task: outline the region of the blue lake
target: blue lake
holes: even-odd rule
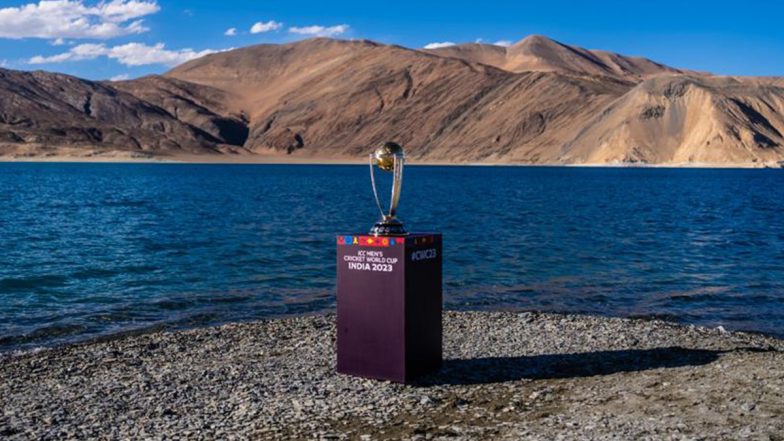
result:
[[[377,218],[366,166],[123,164],[40,164],[0,163],[0,350],[58,344],[121,332],[160,327],[175,328],[333,310],[336,232],[366,231]],[[777,170],[741,170],[412,166],[406,169],[399,216],[410,230],[436,230],[444,232],[444,290],[446,307],[456,309],[516,309],[587,313],[634,317],[657,317],[682,322],[764,332],[784,337],[784,172]]]

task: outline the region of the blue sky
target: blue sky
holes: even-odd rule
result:
[[[39,69],[58,71],[93,79],[131,77],[164,72],[177,63],[207,52],[262,43],[283,43],[319,35],[341,38],[363,38],[415,48],[434,43],[488,42],[513,42],[531,34],[542,34],[563,42],[593,49],[604,49],[628,55],[640,55],[677,67],[737,75],[784,75],[784,2],[663,1],[651,2],[592,1],[576,2],[553,0],[532,2],[514,1],[482,2],[350,1],[338,2],[249,0],[197,1],[154,0],[56,0],[50,1],[0,0],[0,66],[26,70]]]

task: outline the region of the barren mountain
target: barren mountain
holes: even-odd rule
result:
[[[244,147],[255,152],[284,152],[310,156],[338,156],[355,157],[385,139],[395,139],[403,143],[414,158],[453,161],[494,160],[556,160],[552,153],[569,138],[570,128],[579,126],[634,85],[611,79],[569,77],[556,73],[529,72],[518,74],[477,63],[364,41],[348,42],[324,39],[315,39],[291,45],[266,45],[207,56],[173,69],[168,76],[225,90],[243,98],[243,105],[250,118],[250,135]]]
[[[570,163],[638,162],[667,163],[773,162],[782,160],[784,140],[784,89],[771,85],[760,85],[731,78],[697,77],[674,75],[653,78],[642,82],[591,120],[574,139],[565,145],[560,160]]]
[[[510,47],[470,44],[425,51],[361,41],[315,39],[282,45],[260,45],[209,55],[178,66],[167,74],[120,82],[91,82],[57,74],[1,71],[0,154],[31,144],[86,147],[93,150],[124,149],[168,155],[183,153],[242,153],[303,158],[361,158],[376,144],[390,139],[402,142],[413,159],[446,162],[588,163],[773,163],[784,160],[784,81],[780,78],[717,77],[674,69],[645,59],[573,47],[533,35]]]
[[[66,146],[94,149],[96,154],[107,150],[131,150],[159,153],[219,153],[221,144],[230,144],[232,140],[224,139],[219,130],[209,130],[214,125],[230,125],[234,119],[216,114],[200,106],[194,101],[182,102],[179,112],[187,115],[200,114],[201,118],[189,117],[181,119],[163,107],[141,99],[129,91],[140,94],[165,95],[161,100],[171,101],[177,95],[171,90],[149,91],[159,83],[174,83],[173,80],[163,79],[159,81],[148,79],[137,81],[125,88],[99,82],[92,82],[61,74],[41,72],[22,72],[0,69],[0,140],[8,151],[19,151],[21,147],[32,147],[29,151],[33,154],[45,154],[49,148]],[[191,85],[187,86],[192,90],[201,90]]]
[[[126,92],[158,107],[163,109],[170,115],[180,121],[207,133],[217,143],[232,146],[241,146],[245,143],[248,134],[246,117],[242,112],[232,108],[230,104],[237,100],[226,92],[206,86],[179,81],[175,79],[158,76],[152,76],[130,81],[115,82],[110,84],[115,88]]]

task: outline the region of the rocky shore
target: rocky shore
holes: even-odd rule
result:
[[[784,341],[769,337],[653,321],[530,313],[449,312],[445,314],[445,363],[442,371],[410,386],[347,377],[334,373],[334,315],[257,322],[175,332],[160,332],[24,353],[0,355],[0,438],[5,439],[569,439],[784,439]]]

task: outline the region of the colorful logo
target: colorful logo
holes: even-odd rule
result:
[[[344,236],[337,236],[337,245],[351,245],[371,247],[387,247],[406,244],[406,242],[410,245],[427,245],[434,244],[436,236],[431,235],[427,236],[403,238],[401,237],[394,237],[358,236],[353,236],[348,235]]]
[[[353,245],[375,247],[388,247],[403,244],[405,241],[398,238],[367,236],[337,236],[337,245]]]

